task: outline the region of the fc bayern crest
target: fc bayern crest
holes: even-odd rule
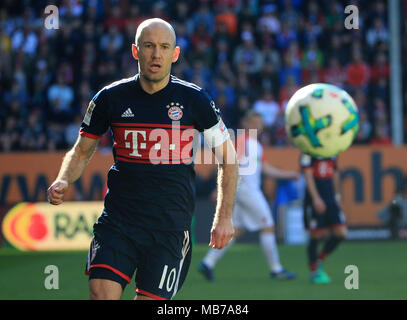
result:
[[[180,107],[176,106],[172,106],[168,111],[168,114],[169,118],[175,121],[181,119],[183,115],[183,112]]]

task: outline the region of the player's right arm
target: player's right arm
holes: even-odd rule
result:
[[[48,189],[47,193],[48,201],[52,204],[57,205],[62,203],[64,195],[69,185],[77,180],[82,174],[92,156],[96,149],[99,139],[107,129],[109,125],[108,107],[109,105],[106,90],[102,89],[96,94],[90,102],[79,131],[79,136],[75,144],[71,150],[67,152],[64,158],[58,175],[56,179]]]
[[[326,209],[326,205],[325,203],[319,194],[318,190],[317,189],[313,175],[312,169],[305,169],[304,171],[304,175],[307,189],[310,194],[312,199],[313,205],[317,213],[322,214],[324,213]]]
[[[47,194],[49,202],[54,205],[62,204],[64,195],[69,185],[77,180],[82,174],[88,163],[95,151],[99,140],[98,139],[94,139],[79,135],[78,139],[72,149],[68,152],[66,154],[64,158],[58,175],[56,179],[48,189]]]
[[[313,173],[312,163],[312,159],[309,155],[303,154],[301,157],[301,165],[305,180],[306,184],[306,188],[311,196],[313,205],[317,213],[324,214],[326,209],[326,205],[319,193],[317,189]]]

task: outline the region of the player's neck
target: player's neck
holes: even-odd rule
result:
[[[140,74],[139,80],[140,82],[140,84],[143,90],[149,94],[153,94],[161,90],[166,87],[169,82],[170,76],[170,74],[162,80],[158,82],[151,81],[147,79]]]

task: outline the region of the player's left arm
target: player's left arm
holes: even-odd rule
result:
[[[211,230],[211,237],[209,246],[219,249],[221,249],[227,245],[234,235],[234,229],[232,220],[234,203],[238,176],[238,165],[237,158],[234,146],[229,137],[222,145],[212,148],[212,149],[218,161],[217,192],[217,204],[214,218]]]
[[[209,246],[214,248],[221,249],[227,245],[233,236],[234,232],[232,217],[233,215],[233,209],[238,177],[238,164],[236,152],[227,129],[221,118],[220,109],[216,107],[215,103],[203,89],[199,94],[194,96],[194,116],[196,120],[196,127],[203,135],[206,144],[213,152],[218,163],[218,168],[217,183],[218,185],[216,209],[211,230]]]
[[[336,170],[333,176],[333,180],[335,196],[335,199],[338,204],[340,204],[342,200],[342,194],[340,184],[340,175],[338,171]]]
[[[262,167],[262,173],[269,177],[279,179],[293,179],[297,180],[299,177],[299,173],[296,171],[290,170],[286,170],[278,168],[266,163],[267,162],[263,162]]]

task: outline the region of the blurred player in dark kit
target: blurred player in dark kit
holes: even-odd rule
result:
[[[340,207],[341,194],[339,189],[339,174],[337,170],[337,161],[336,157],[328,158],[318,158],[302,153],[300,162],[302,170],[304,174],[306,183],[306,189],[304,203],[304,222],[310,236],[307,248],[308,262],[311,274],[310,279],[311,283],[321,284],[330,283],[331,279],[323,269],[323,262],[328,255],[332,254],[341,242],[346,236],[347,230],[345,217]],[[323,243],[323,248],[318,252],[319,243]]]

